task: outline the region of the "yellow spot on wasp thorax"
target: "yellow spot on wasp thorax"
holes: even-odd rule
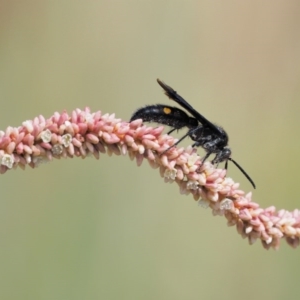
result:
[[[170,108],[166,107],[165,108],[164,106],[163,111],[165,114],[170,114],[172,112]]]

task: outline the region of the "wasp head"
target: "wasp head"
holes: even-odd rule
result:
[[[217,153],[215,157],[212,161],[213,164],[217,164],[223,162],[223,161],[227,161],[230,158],[231,154],[231,149],[227,147],[224,147],[223,149],[218,152]]]

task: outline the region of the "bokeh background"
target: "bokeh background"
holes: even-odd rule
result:
[[[300,5],[299,1],[260,1],[256,0],[230,1],[171,1],[33,0],[13,1],[0,1],[0,96],[1,110],[0,129],[17,125],[40,114],[49,117],[53,112],[86,107],[112,113],[127,121],[134,110],[146,104],[169,103],[155,80],[159,77],[176,89],[198,110],[211,120],[225,127],[229,135],[234,159],[241,164],[258,185],[252,197],[263,207],[274,206],[291,210],[300,207],[298,193],[300,158],[300,106]],[[0,180],[0,299],[73,299],[279,299],[299,299],[299,249],[293,250],[283,242],[279,251],[265,251],[259,242],[251,246],[237,234],[235,229],[227,226],[224,218],[212,216],[209,209],[199,208],[192,198],[180,195],[177,184],[165,184],[159,174],[145,163],[139,168],[126,157],[102,155],[99,161],[89,158],[60,160],[37,168],[7,172]],[[240,182],[243,190],[250,191],[252,186],[234,166],[230,165],[229,176]]]

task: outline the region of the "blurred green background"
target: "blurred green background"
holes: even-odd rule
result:
[[[272,206],[291,210],[300,206],[296,186],[299,181],[300,122],[299,118],[300,76],[300,1],[175,1],[114,1],[90,0],[82,1],[34,0],[15,1],[0,1],[0,100],[2,105],[0,127],[15,126],[40,114],[49,117],[53,112],[90,106],[93,111],[101,109],[127,121],[135,109],[146,104],[169,103],[155,80],[159,77],[174,88],[205,116],[223,126],[229,134],[234,159],[241,164],[258,185],[252,198],[263,207]],[[90,158],[61,160],[33,169],[10,171],[0,177],[0,299],[242,299],[299,299],[299,249],[293,250],[283,241],[279,251],[265,251],[259,243],[251,246],[237,234],[235,228],[227,228],[225,218],[213,217],[209,209],[199,208],[192,198],[180,195],[176,184],[165,184],[159,174],[145,163],[139,168],[126,157],[102,155],[99,161]],[[229,176],[241,182],[242,189],[250,192],[251,186],[240,172],[230,163]]]

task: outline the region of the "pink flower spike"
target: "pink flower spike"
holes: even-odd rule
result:
[[[8,154],[12,154],[15,150],[16,149],[16,145],[15,142],[10,142],[6,149],[6,150]]]
[[[0,149],[5,149],[9,144],[11,140],[9,136],[5,136],[1,138],[0,143]]]
[[[120,120],[113,114],[103,114],[99,111],[92,112],[88,107],[82,110],[78,108],[69,114],[65,111],[61,113],[56,112],[48,119],[41,115],[31,120],[24,121],[20,127],[8,127],[0,132],[0,173],[4,174],[9,170],[28,165],[34,168],[53,159],[93,156],[98,160],[101,153],[120,155],[127,155],[139,165],[146,159],[151,167],[157,169],[167,183],[176,182],[182,194],[191,194],[194,199],[212,210],[213,215],[226,217],[229,226],[235,225],[239,234],[252,244],[259,239],[265,249],[278,249],[281,239],[286,240],[287,244],[294,248],[298,247],[300,243],[300,210],[296,209],[290,212],[284,209],[278,210],[273,206],[264,209],[257,203],[252,200],[252,193],[246,193],[239,188],[239,184],[226,176],[226,169],[217,169],[208,161],[202,164],[196,149],[189,146],[185,149],[181,147],[172,147],[177,140],[171,136],[163,133],[163,126],[153,128],[143,125],[143,120],[136,120],[130,123]],[[199,151],[203,157],[204,152],[200,148]]]

